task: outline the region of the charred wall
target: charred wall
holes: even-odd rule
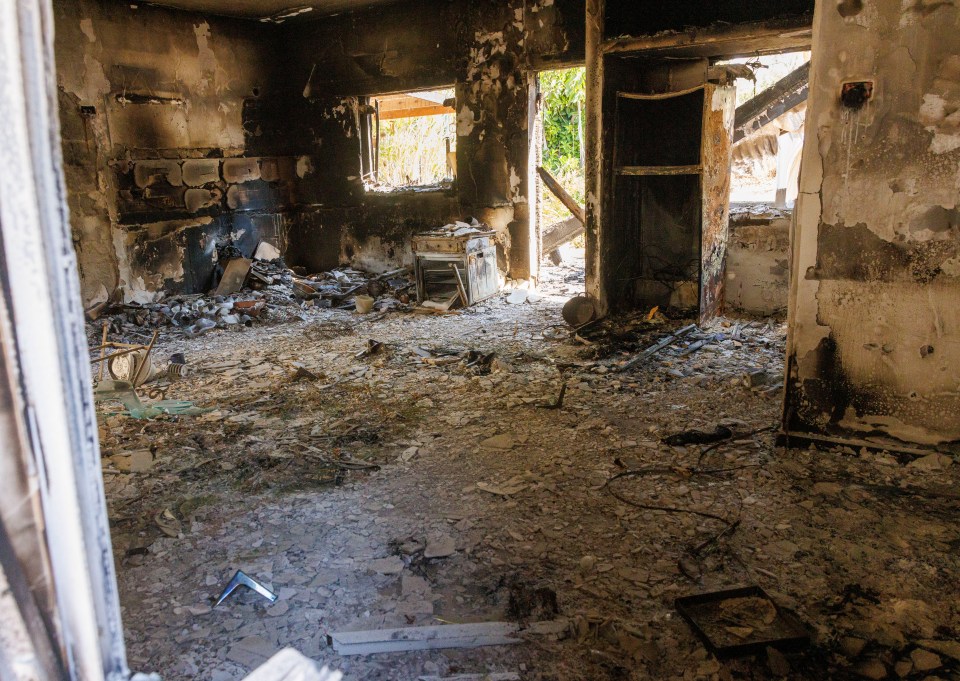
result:
[[[264,238],[282,248],[289,262],[318,270],[349,262],[375,269],[409,261],[409,237],[415,232],[472,214],[496,227],[505,269],[518,278],[534,275],[538,256],[528,200],[531,172],[528,128],[537,103],[530,98],[533,69],[578,62],[583,52],[583,0],[405,2],[381,8],[279,26],[99,0],[65,0],[57,5],[56,44],[64,152],[72,222],[87,303],[109,294],[127,301],[149,301],[157,291],[198,292],[209,288],[217,244],[229,240],[246,252]],[[361,168],[361,96],[455,85],[457,95],[459,184],[449,190],[379,194],[364,192]]]
[[[805,141],[794,250],[786,418],[790,431],[852,435],[885,435],[912,442],[932,444],[960,439],[960,239],[960,221],[957,217],[960,170],[960,129],[956,113],[960,107],[960,11],[955,2],[907,3],[886,0],[874,3],[822,3],[815,18],[808,133]],[[840,101],[845,83],[868,83],[872,94],[864,103]]]
[[[209,287],[216,244],[231,239],[243,250],[252,250],[260,238],[282,241],[286,213],[293,204],[297,159],[278,156],[263,145],[252,145],[262,130],[256,101],[274,95],[273,26],[238,20],[219,19],[143,5],[85,0],[64,0],[56,4],[56,50],[62,138],[71,220],[86,303],[108,294],[127,301],[151,299],[156,291],[199,292]]]
[[[312,171],[299,182],[301,204],[290,230],[289,258],[309,266],[330,262],[334,255],[368,267],[387,268],[409,256],[409,237],[417,231],[472,214],[497,230],[503,268],[517,278],[535,276],[538,259],[535,218],[529,210],[533,171],[528,133],[537,105],[531,94],[535,69],[578,63],[583,57],[583,0],[496,0],[451,0],[447,2],[412,0],[398,5],[281,26],[286,53],[283,72],[288,76],[282,108],[273,119],[290,152],[308,156]],[[364,192],[361,175],[360,96],[443,87],[455,87],[457,119],[457,183],[449,190],[379,194]]]
[[[627,216],[620,201],[624,186],[635,196],[641,193],[628,187],[642,181],[615,176],[616,155],[647,136],[653,162],[687,165],[692,161],[668,160],[690,142],[691,130],[681,131],[682,123],[693,121],[693,113],[677,111],[676,122],[669,113],[653,116],[640,125],[632,125],[625,135],[629,142],[615,139],[618,91],[650,94],[682,91],[713,79],[716,70],[708,65],[719,59],[809,48],[814,0],[778,0],[767,2],[709,0],[675,3],[654,3],[625,0],[586,0],[585,48],[587,103],[584,125],[586,151],[586,287],[604,313],[633,306],[637,288],[630,283],[641,278],[643,265],[637,244],[638,210]],[[703,309],[712,309],[720,297],[724,265],[725,219],[717,219],[727,201],[720,198],[729,186],[729,176],[721,170],[724,164],[714,159],[714,172],[704,176],[711,180],[706,213],[715,219],[701,223],[715,226],[707,233],[713,244],[702,260],[705,286],[701,287]],[[703,60],[699,74],[683,67],[683,61]],[[678,286],[659,286],[665,300]],[[702,147],[706,154],[724,148],[713,144]],[[651,124],[663,129],[663,134],[650,134]],[[683,204],[669,198],[663,205],[678,207]]]
[[[636,0],[606,0],[604,38],[613,39],[623,36],[635,36],[684,31],[691,28],[705,28],[763,21],[775,21],[783,18],[813,13],[814,0],[767,0],[761,3],[754,0],[687,0],[683,2],[649,3]]]

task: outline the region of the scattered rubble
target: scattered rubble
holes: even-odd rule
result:
[[[582,271],[568,265],[546,269],[537,300],[511,306],[506,292],[462,311],[459,317],[357,314],[346,307],[313,308],[304,320],[196,337],[161,332],[155,356],[183,355],[190,369],[175,385],[176,397],[213,410],[190,417],[165,415],[144,422],[105,409],[99,421],[104,473],[131,668],[165,671],[164,678],[239,679],[280,649],[290,646],[351,678],[390,679],[518,672],[523,679],[768,678],[823,679],[911,670],[907,678],[950,678],[960,670],[960,613],[949,592],[960,575],[957,483],[960,472],[947,449],[920,465],[921,457],[849,447],[783,449],[774,443],[782,405],[776,394],[748,388],[742,378],[754,371],[781,376],[786,332],[780,320],[720,319],[692,330],[626,372],[617,368],[691,321],[646,313],[594,322],[572,335],[560,318],[562,305],[582,289]],[[714,659],[674,610],[675,598],[755,583],[809,627],[812,645],[803,652],[767,653],[722,663]],[[327,633],[506,621],[570,618],[572,635],[564,641],[537,639],[513,646],[343,657],[327,644]],[[276,611],[255,594],[237,592],[226,606],[208,609],[237,569],[258,577],[278,595]],[[733,435],[712,444],[667,445],[663,439],[684,431],[716,432],[721,425]],[[619,479],[614,497],[603,488],[613,475],[646,468],[658,471]],[[116,465],[134,452],[147,469],[139,472]],[[551,338],[543,329],[559,324],[568,332]],[[384,347],[362,357],[370,338]],[[540,409],[561,394],[562,408]],[[160,512],[175,537],[154,522]],[[709,515],[663,512],[665,506]],[[710,543],[691,560],[691,548]]]
[[[225,275],[240,272],[232,283],[224,287],[224,278],[214,292],[208,295],[158,295],[159,301],[145,304],[113,304],[100,308],[96,326],[90,329],[90,339],[96,338],[103,323],[112,337],[126,339],[149,338],[149,331],[159,328],[180,333],[192,338],[216,329],[233,329],[295,321],[308,321],[311,310],[321,308],[356,309],[358,296],[366,311],[409,310],[415,282],[409,269],[403,268],[377,274],[346,268],[310,275],[300,274],[286,267],[282,260],[263,261],[234,258],[228,263],[242,263],[238,270],[228,266]]]

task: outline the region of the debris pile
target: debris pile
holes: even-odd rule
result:
[[[326,308],[355,309],[357,296],[369,296],[374,299],[372,308],[379,311],[408,309],[414,283],[407,268],[396,269],[382,274],[373,274],[349,268],[342,268],[322,273],[308,275],[289,269],[280,257],[270,261],[262,261],[233,258],[224,267],[220,283],[210,294],[168,295],[159,294],[157,302],[142,304],[119,304],[98,309],[97,317],[108,323],[111,334],[124,338],[141,335],[144,329],[175,327],[188,337],[195,337],[217,328],[240,328],[263,324],[281,323],[295,319],[306,320],[305,311],[311,307]],[[235,286],[223,286],[230,278]]]
[[[434,230],[430,230],[421,234],[422,236],[426,235],[444,237],[455,237],[457,238],[477,234],[486,234],[493,231],[490,227],[472,217],[465,221],[457,221],[445,225]]]

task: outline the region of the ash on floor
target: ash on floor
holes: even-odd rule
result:
[[[779,422],[785,326],[777,320],[719,320],[626,373],[616,371],[627,359],[686,322],[642,316],[586,329],[576,337],[556,330],[563,302],[582,289],[582,269],[568,265],[548,269],[537,295],[496,298],[456,315],[434,317],[395,312],[367,316],[313,307],[284,325],[209,332],[202,337],[162,336],[157,354],[185,353],[191,373],[167,387],[166,397],[194,401],[210,413],[145,421],[104,413],[101,425],[104,468],[131,668],[166,678],[239,679],[282,647],[291,646],[355,679],[415,679],[420,675],[513,671],[525,679],[957,678],[960,623],[956,466],[947,454],[917,458],[848,449],[820,451],[777,448],[772,430]],[[757,583],[810,627],[814,645],[801,654],[769,653],[724,663],[711,658],[672,607],[676,596]],[[573,621],[569,637],[504,647],[338,657],[325,641],[330,631],[563,616]],[[238,568],[263,581],[280,596],[273,605],[251,593],[239,593],[214,610],[210,602]],[[721,424],[735,435],[719,445],[666,446],[661,438],[691,429],[713,432]],[[641,507],[670,507],[703,513],[667,512]]]

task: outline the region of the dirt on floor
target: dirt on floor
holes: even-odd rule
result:
[[[960,679],[958,475],[952,457],[936,453],[921,457],[847,448],[817,451],[775,445],[780,418],[785,326],[781,320],[715,320],[623,373],[619,368],[643,349],[691,322],[655,314],[605,321],[572,334],[559,317],[563,303],[584,288],[578,262],[547,269],[540,290],[517,305],[505,293],[458,314],[358,313],[312,307],[283,324],[214,331],[194,339],[174,331],[162,333],[155,356],[185,354],[187,374],[153,393],[211,409],[197,415],[134,419],[110,402],[100,403],[103,464],[131,669],[162,674],[163,678],[240,679],[281,648],[292,647],[354,679],[416,679],[421,676],[513,672],[530,680],[845,678]],[[517,645],[341,657],[327,643],[331,632],[491,621],[531,622],[559,619],[569,622],[561,636],[526,636]],[[677,597],[742,586],[760,586],[781,610],[755,597],[727,604],[710,625],[731,643],[757,642],[777,612],[796,617],[810,635],[810,645],[786,654],[764,646],[748,657],[720,661],[710,654],[675,607]],[[216,608],[211,603],[239,568],[280,595],[273,604],[251,592],[237,592]]]

